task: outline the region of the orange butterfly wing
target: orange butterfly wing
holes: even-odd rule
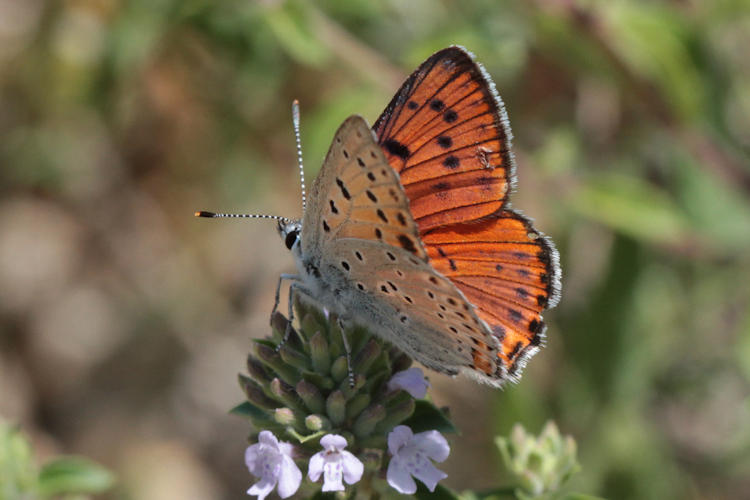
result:
[[[517,378],[525,362],[542,344],[545,327],[540,313],[559,302],[560,272],[557,252],[552,242],[532,227],[531,221],[508,208],[508,195],[515,182],[515,168],[510,146],[511,134],[506,113],[490,78],[465,49],[451,46],[431,56],[406,81],[373,127],[390,164],[399,173],[431,265],[461,290],[503,346],[498,355],[512,380]]]

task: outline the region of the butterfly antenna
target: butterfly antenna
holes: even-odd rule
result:
[[[221,213],[217,213],[206,211],[198,211],[193,214],[197,217],[210,218],[246,218],[265,219],[269,219],[278,220],[286,222],[292,222],[292,219],[286,217],[274,215],[256,214],[239,214]]]
[[[292,104],[293,124],[295,136],[297,155],[297,161],[300,175],[300,179],[302,196],[302,201],[303,215],[306,208],[306,193],[303,160],[300,131],[300,119],[299,102],[296,98]]]

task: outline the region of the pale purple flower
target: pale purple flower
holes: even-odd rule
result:
[[[436,486],[439,481],[447,477],[445,473],[439,470],[432,464],[431,460],[442,462],[449,456],[450,448],[446,440],[439,432],[434,430],[414,434],[410,428],[403,425],[398,425],[388,434],[388,447],[392,457],[387,470],[387,483],[401,494],[414,494],[417,488],[413,476],[425,484],[430,491],[434,492]]]
[[[292,451],[291,443],[279,442],[271,431],[264,430],[259,433],[258,443],[247,448],[245,454],[245,461],[250,473],[261,479],[247,491],[248,494],[257,496],[258,500],[262,500],[276,487],[280,498],[287,498],[294,494],[300,486],[302,476],[301,472],[291,457]]]
[[[343,449],[348,445],[346,439],[340,435],[328,434],[321,439],[320,443],[325,449],[311,457],[309,464],[308,477],[316,483],[322,473],[324,477],[323,492],[330,491],[341,491],[345,490],[342,480],[351,485],[361,480],[364,468],[363,463],[351,453]]]
[[[421,369],[417,367],[413,367],[394,374],[388,383],[388,390],[392,391],[402,389],[409,393],[413,397],[417,399],[424,398],[430,384],[426,379]]]

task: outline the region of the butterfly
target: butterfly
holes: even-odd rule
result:
[[[544,342],[545,326],[540,312],[556,305],[560,297],[560,270],[558,254],[552,241],[534,228],[530,219],[510,208],[509,195],[515,185],[515,161],[510,149],[511,133],[504,106],[489,75],[466,49],[454,45],[430,56],[404,83],[371,129],[363,117],[353,114],[338,129],[312,189],[301,221],[279,217],[278,230],[296,263],[298,274],[281,276],[292,280],[290,292],[301,293],[339,316],[344,322],[366,327],[430,369],[452,375],[463,373],[498,388],[508,381],[517,381],[525,364]]]

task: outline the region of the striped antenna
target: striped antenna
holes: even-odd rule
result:
[[[299,168],[302,197],[302,203],[303,215],[306,208],[306,192],[302,152],[300,130],[300,119],[299,102],[296,98],[292,103],[293,125],[295,136],[297,155],[298,168]]]
[[[245,218],[268,219],[279,220],[288,223],[292,222],[292,219],[281,216],[260,214],[241,214],[221,213],[217,213],[206,211],[198,211],[193,214],[197,217],[210,218]]]

